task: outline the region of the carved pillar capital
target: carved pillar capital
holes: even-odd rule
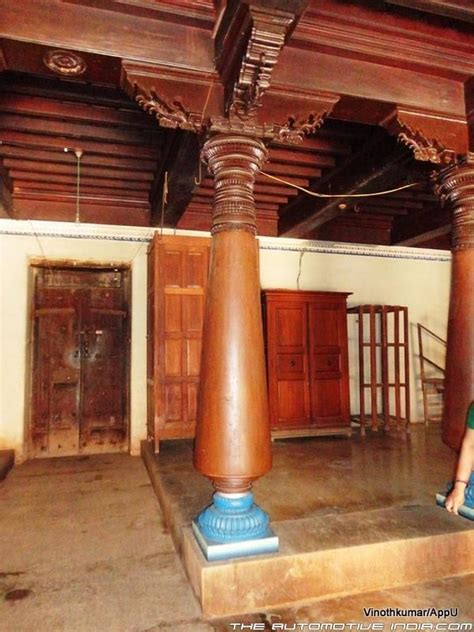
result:
[[[212,227],[211,234],[231,230],[244,230],[256,234],[256,218],[253,188],[256,176],[262,167],[267,157],[267,151],[264,145],[260,140],[245,136],[220,134],[213,137],[204,144],[202,151],[202,156],[215,178],[215,195],[213,205]]]
[[[453,212],[452,233],[452,249],[456,250],[469,249],[474,248],[474,160],[467,159],[467,161],[444,170],[439,174],[438,181],[437,191],[440,196],[442,203],[450,206]]]

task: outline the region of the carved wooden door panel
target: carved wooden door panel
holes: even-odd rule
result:
[[[129,339],[127,323],[126,290],[126,273],[116,270],[49,270],[39,269],[36,273],[32,415],[31,431],[32,447],[35,454],[50,456],[121,450],[127,448],[128,420],[127,356]]]
[[[307,308],[305,302],[291,303],[272,304],[268,314],[268,360],[270,365],[269,378],[269,399],[272,428],[286,428],[306,426],[311,422],[311,414],[308,383],[307,328]]]
[[[208,269],[209,243],[208,238],[165,237],[157,236],[149,252],[149,276],[152,280],[153,288],[149,284],[148,367],[149,405],[148,428],[149,440],[156,443],[154,449],[158,449],[159,439],[194,437],[200,369],[201,345]]]
[[[124,444],[127,437],[126,409],[128,389],[124,389],[124,377],[126,369],[126,355],[127,333],[126,326],[127,312],[124,308],[121,287],[107,287],[105,288],[93,288],[84,291],[82,306],[82,373],[81,446],[119,446]]]
[[[315,425],[319,427],[340,425],[344,419],[349,423],[347,368],[347,335],[345,301],[333,302],[320,300],[309,304],[309,330],[310,382],[312,417]]]
[[[35,449],[53,455],[60,453],[76,453],[79,449],[79,410],[80,388],[80,360],[78,350],[78,335],[77,316],[75,308],[43,307],[36,310],[37,328],[36,334],[37,352],[36,369],[34,373],[33,419],[32,436]],[[54,304],[54,299],[60,297],[49,294],[49,305]]]

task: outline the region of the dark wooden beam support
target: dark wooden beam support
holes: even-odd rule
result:
[[[422,212],[421,213],[411,214],[402,218],[396,218],[392,233],[392,241],[393,245],[403,245],[407,246],[416,245],[421,242],[430,239],[433,232],[433,237],[450,232],[452,218],[450,210],[438,206]]]
[[[392,187],[402,181],[405,174],[404,169],[410,160],[410,156],[406,149],[397,144],[379,129],[372,136],[361,149],[327,176],[310,188],[315,192],[341,196],[332,199],[317,198],[301,193],[281,211],[280,234],[285,236],[302,237],[345,211],[350,201],[343,194],[367,193]]]
[[[426,231],[426,232],[415,236],[412,238],[401,242],[397,245],[409,246],[412,247],[414,246],[421,247],[429,242],[434,244],[434,240],[439,240],[439,238],[451,235],[451,223],[449,223],[434,229]]]
[[[12,192],[12,183],[7,171],[0,161],[0,217],[9,217],[12,213],[13,208],[11,190]]]
[[[191,200],[197,187],[196,181],[199,177],[200,147],[198,138],[195,134],[178,129],[174,131],[166,160],[161,164],[160,171],[156,174],[151,196],[151,222],[155,227],[160,225],[176,227],[187,206]],[[165,205],[163,207],[163,190],[166,171],[167,175],[168,188]],[[207,170],[203,166],[202,170],[203,178]]]

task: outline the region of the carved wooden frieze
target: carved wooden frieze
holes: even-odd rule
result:
[[[200,114],[190,112],[183,104],[182,102],[177,99],[167,102],[163,99],[152,89],[147,95],[137,87],[136,90],[135,99],[139,106],[143,108],[148,113],[155,116],[162,127],[170,128],[174,129],[178,128],[199,133],[202,123],[202,118]]]
[[[290,116],[286,124],[278,128],[276,132],[276,138],[279,142],[292,145],[297,145],[302,143],[305,137],[307,137],[316,132],[322,124],[325,118],[328,114],[330,110],[326,110],[319,113],[312,113],[305,119],[298,120],[294,117]]]
[[[399,142],[407,146],[412,152],[415,159],[421,161],[428,162],[441,166],[446,166],[455,163],[457,155],[466,153],[468,146],[468,139],[466,119],[449,117],[441,113],[408,108],[396,106],[389,116],[380,123],[391,135],[396,137]]]
[[[421,161],[428,161],[435,164],[444,165],[452,163],[455,158],[455,152],[448,149],[436,139],[428,139],[420,130],[416,130],[405,124],[400,123],[400,129],[405,130],[399,132],[397,136],[398,141],[407,146],[413,153],[415,159]]]
[[[163,67],[158,65],[124,60],[122,64],[121,86],[131,98],[137,102],[140,107],[155,117],[161,126],[174,129],[179,128],[197,133],[201,132],[204,123],[211,115],[218,116],[223,116],[223,90],[213,73],[204,73],[189,69]]]

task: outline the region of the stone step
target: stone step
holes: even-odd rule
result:
[[[184,565],[194,589],[201,603],[204,616],[211,618],[291,606],[314,600],[387,589],[474,572],[474,530],[468,521],[454,516],[435,506],[399,507],[303,520],[294,520],[272,523],[272,528],[280,539],[280,550],[277,554],[236,559],[223,562],[206,562],[189,528],[184,528],[183,551]]]
[[[301,518],[271,521],[271,526],[281,542],[279,553],[215,562],[206,562],[191,530],[192,519],[211,497],[210,485],[186,464],[191,455],[179,455],[187,461],[177,462],[164,456],[158,458],[143,445],[143,457],[175,544],[206,618],[215,618],[295,606],[314,601],[381,590],[474,573],[474,534],[473,523],[436,506],[434,494],[432,504],[418,503]]]

